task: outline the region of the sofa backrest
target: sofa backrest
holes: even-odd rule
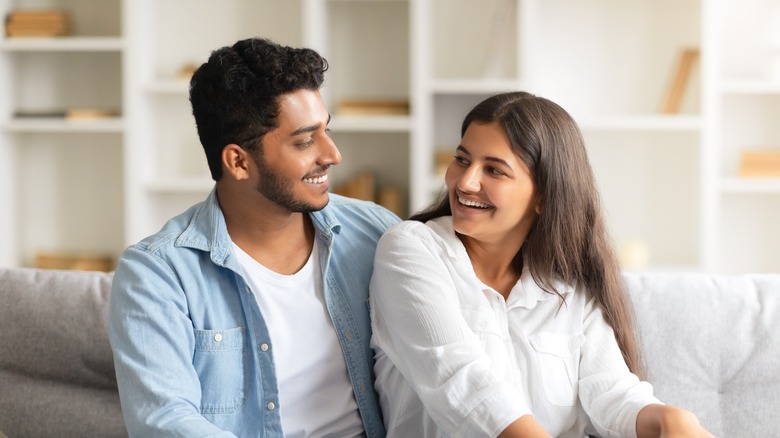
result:
[[[624,275],[634,306],[641,346],[650,380],[658,397],[664,402],[691,410],[716,437],[766,437],[778,435],[780,412],[780,275],[717,276],[691,273],[646,273]]]
[[[83,437],[88,436],[111,437],[127,436],[121,413],[111,351],[107,334],[108,303],[113,275],[109,273],[9,268],[0,268],[0,333],[2,337],[0,363],[0,431],[13,438],[53,436],[66,437]]]

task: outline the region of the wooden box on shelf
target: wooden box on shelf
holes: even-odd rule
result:
[[[409,102],[404,100],[359,99],[346,99],[339,102],[337,109],[339,115],[344,116],[396,116],[409,114]]]
[[[776,150],[748,150],[742,151],[740,165],[739,175],[742,177],[780,177],[780,149]]]
[[[70,19],[69,15],[66,11],[53,9],[46,9],[44,10],[14,10],[9,13],[6,20],[6,35],[10,37],[49,37],[64,36],[70,34]]]
[[[88,271],[102,271],[107,272],[113,270],[113,261],[111,257],[103,255],[82,254],[60,253],[38,253],[35,258],[35,267],[43,269],[75,270]]]

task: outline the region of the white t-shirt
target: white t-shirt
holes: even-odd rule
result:
[[[287,438],[322,437],[351,437],[362,436],[364,429],[336,333],[325,304],[322,276],[319,260],[319,239],[315,238],[314,248],[305,266],[293,275],[282,275],[270,270],[259,263],[233,243],[233,248],[240,262],[268,328],[279,390],[279,406],[283,430]]]
[[[391,227],[379,241],[370,288],[373,332],[372,345],[376,350],[376,384],[389,437],[495,436],[516,419],[530,412],[553,437],[582,438],[590,433],[608,437],[634,437],[636,433],[636,414],[649,403],[661,403],[652,395],[652,386],[629,372],[610,327],[606,322],[599,307],[581,291],[565,286],[562,291],[567,305],[561,306],[559,297],[545,292],[537,286],[528,272],[524,271],[507,299],[478,279],[465,248],[452,229],[451,217],[446,216],[425,223],[404,222]]]

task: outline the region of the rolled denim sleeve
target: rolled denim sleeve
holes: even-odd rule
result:
[[[530,412],[521,391],[494,373],[491,358],[486,355],[479,339],[469,327],[462,314],[455,282],[442,262],[444,255],[429,233],[425,233],[423,224],[403,223],[388,230],[379,242],[370,289],[374,341],[408,382],[422,402],[433,421],[449,435],[454,437],[495,436],[516,419]]]
[[[200,414],[201,386],[192,361],[196,341],[192,323],[188,316],[188,306],[185,294],[173,270],[153,254],[138,247],[130,247],[124,254],[117,268],[112,287],[109,320],[109,337],[113,352],[122,408],[126,426],[130,436],[235,437],[232,433],[222,431]]]

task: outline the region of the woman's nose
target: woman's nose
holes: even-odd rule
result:
[[[464,170],[464,172],[459,179],[458,182],[459,189],[465,192],[476,192],[480,191],[481,185],[479,170],[476,166],[472,165]]]

